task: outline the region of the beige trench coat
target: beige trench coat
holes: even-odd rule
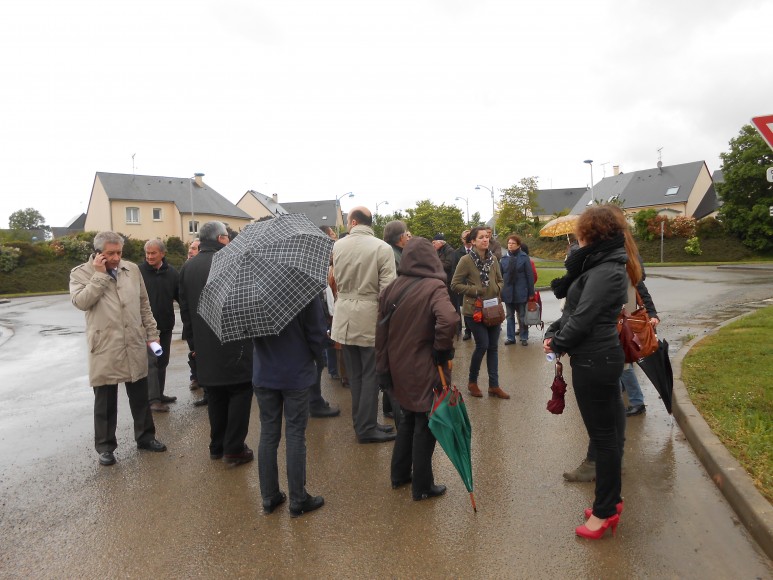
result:
[[[376,238],[371,227],[357,224],[351,230],[349,235],[337,241],[333,249],[333,273],[338,294],[331,330],[331,338],[338,343],[364,347],[375,347],[375,337],[379,294],[396,278],[395,260],[392,248],[385,242]]]
[[[159,340],[159,334],[151,310],[147,292],[137,264],[121,260],[115,280],[108,274],[95,271],[91,260],[76,267],[70,273],[70,289],[71,301],[75,307],[85,312],[87,345],[89,350],[89,382],[92,387],[128,382],[134,382],[148,376],[147,342]]]

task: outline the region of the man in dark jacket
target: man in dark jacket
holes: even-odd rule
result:
[[[436,251],[447,277],[446,281],[446,285],[450,300],[453,304],[457,298],[456,293],[452,292],[450,287],[450,283],[456,269],[458,261],[455,251],[445,240],[445,235],[442,233],[437,233],[433,239],[432,244]]]
[[[156,239],[145,242],[145,260],[139,266],[148,294],[151,308],[160,336],[159,343],[162,349],[161,355],[157,356],[149,349],[148,354],[149,373],[148,378],[148,396],[151,410],[158,412],[169,412],[168,404],[177,401],[176,396],[168,396],[164,393],[166,373],[169,361],[173,328],[175,324],[174,301],[178,301],[179,274],[166,260],[166,247],[163,241]]]
[[[535,295],[534,275],[530,259],[527,254],[522,251],[520,236],[512,235],[507,238],[507,253],[500,262],[504,283],[502,290],[502,299],[506,307],[506,330],[507,334],[505,345],[510,345],[516,343],[515,328],[515,317],[517,314],[519,338],[525,347],[528,343],[528,327],[525,322],[526,308],[527,301]]]
[[[321,361],[327,335],[327,326],[320,297],[315,297],[278,335],[254,338],[253,388],[260,410],[259,476],[264,512],[270,513],[286,500],[286,494],[279,489],[277,451],[281,436],[283,413],[285,418],[286,464],[290,502],[289,510],[291,517],[296,517],[324,506],[323,496],[312,496],[306,490],[306,429],[308,421],[310,393],[317,377],[318,367],[315,361]]]
[[[199,254],[185,263],[180,272],[179,302],[184,331],[195,353],[198,382],[207,390],[209,400],[208,409],[211,430],[210,459],[223,459],[227,464],[236,465],[252,461],[254,453],[244,444],[248,431],[251,403],[252,381],[252,345],[249,339],[221,344],[217,336],[198,313],[199,298],[208,278],[214,254],[228,244],[230,240],[225,224],[219,222],[207,222],[200,228],[200,243]]]

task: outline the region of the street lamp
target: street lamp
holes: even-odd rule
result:
[[[583,163],[589,164],[590,168],[591,182],[591,188],[592,200],[595,200],[594,194],[593,181],[593,160],[589,159],[585,159]]]
[[[340,200],[345,197],[350,197],[348,198],[354,197],[353,192],[347,192],[336,198],[336,205],[338,209],[338,214],[336,217],[336,223],[339,224],[338,220],[339,214],[343,221],[342,213],[340,209]],[[341,234],[341,229],[347,225],[343,222],[341,226],[337,225],[338,233]]]
[[[193,177],[189,178],[189,190],[191,210],[191,221],[189,231],[193,236],[197,233],[197,229],[195,226],[195,214],[194,209],[192,187],[193,181],[197,178],[203,177],[206,174],[202,173],[194,173]]]
[[[496,222],[495,199],[495,195],[493,185],[491,189],[485,186],[476,185],[475,189],[480,191],[481,187],[487,190],[491,193],[492,203],[492,237],[496,237]]]
[[[354,194],[351,192],[350,192],[343,194],[336,198],[336,202],[339,206],[340,204],[340,200],[344,197],[350,197],[348,198],[354,197]]]
[[[465,201],[466,205],[467,223],[467,227],[469,227],[470,218],[469,213],[469,202],[468,198],[460,197],[456,197],[455,200],[458,200]]]
[[[378,209],[380,205],[389,205],[389,202],[387,201],[383,201],[381,202],[377,202],[375,205],[375,214],[378,215]]]

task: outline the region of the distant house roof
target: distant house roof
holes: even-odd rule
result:
[[[85,227],[86,216],[85,212],[75,216],[63,227],[51,227],[51,232],[53,237],[56,238],[62,237],[72,233],[83,232]]]
[[[187,178],[134,175],[97,172],[97,177],[102,184],[110,200],[145,201],[156,201],[173,202],[181,213],[191,213],[192,209],[198,214],[207,214],[228,217],[236,217],[251,220],[251,216],[239,208],[206,184],[200,187]],[[193,209],[191,205],[191,193],[193,197]]]
[[[593,186],[593,191],[587,189],[578,200],[571,212],[573,214],[580,214],[593,199],[608,202],[615,198],[622,200],[624,209],[661,206],[674,203],[686,203],[705,164],[704,160],[689,163],[642,170],[604,178]],[[713,185],[710,185],[706,192],[702,192],[702,197],[692,217],[701,218],[717,209],[717,198]]]
[[[320,201],[296,202],[283,203],[282,206],[288,213],[305,214],[315,225],[320,226],[324,225],[336,227],[338,207],[336,200],[324,200]]]
[[[580,188],[545,189],[537,191],[537,202],[538,206],[534,214],[541,215],[553,215],[566,210],[572,211],[580,197],[587,191],[586,187]]]
[[[265,207],[272,215],[282,215],[290,213],[272,197],[253,190],[248,190],[245,195],[249,194]]]

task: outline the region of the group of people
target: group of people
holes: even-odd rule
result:
[[[322,507],[325,500],[306,491],[306,430],[309,417],[336,417],[341,411],[321,397],[321,370],[327,365],[334,376],[345,376],[351,395],[352,425],[358,444],[395,441],[391,463],[391,484],[395,488],[410,484],[414,501],[442,495],[447,488],[434,482],[431,462],[436,441],[429,428],[428,413],[442,374],[450,383],[455,337],[462,332],[476,341],[468,373],[468,393],[482,397],[478,382],[484,356],[488,373],[488,395],[509,400],[499,381],[498,356],[501,322],[489,324],[480,315],[482,302],[493,301],[506,306],[506,345],[529,342],[524,308],[535,296],[536,269],[518,235],[508,236],[506,249],[492,247],[491,230],[482,226],[463,232],[461,248],[454,250],[440,233],[432,241],[412,237],[403,221],[387,223],[382,241],[375,236],[370,210],[359,206],[348,213],[348,233],[333,244],[327,293],[314,298],[278,335],[222,343],[198,312],[198,302],[209,274],[214,255],[231,241],[222,222],[204,223],[179,273],[166,262],[164,242],[152,240],[145,245],[145,261],[139,266],[122,259],[123,237],[110,231],[95,236],[95,255],[71,272],[70,291],[73,304],[86,313],[90,382],[95,394],[95,445],[101,465],[115,464],[117,383],[126,383],[138,448],[161,452],[167,447],[156,439],[152,412],[165,412],[176,399],[163,393],[174,321],[173,301],[178,301],[191,365],[191,388],[204,387],[210,425],[209,456],[235,466],[253,461],[254,453],[246,444],[253,393],[260,409],[259,476],[264,512],[271,513],[288,499],[278,479],[277,454],[284,420],[290,516],[295,517]],[[629,287],[636,287],[655,312],[642,281],[642,269],[622,212],[603,206],[586,210],[577,223],[578,249],[566,260],[567,276],[552,283],[556,297],[567,299],[562,316],[547,329],[543,345],[546,352],[569,353],[578,403],[590,437],[588,455],[581,466],[596,480],[596,502],[577,534],[592,538],[617,525],[622,507],[620,476],[625,417],[619,385],[627,380],[632,406],[636,405],[631,368],[624,373],[615,322],[622,305],[628,301]],[[395,427],[378,422],[379,391],[395,420]]]

